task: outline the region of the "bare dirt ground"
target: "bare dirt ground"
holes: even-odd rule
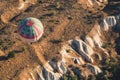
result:
[[[38,42],[32,44],[36,45],[39,44],[41,47],[41,54],[43,54],[45,56],[46,60],[50,60],[50,59],[54,58],[58,60],[61,59],[61,55],[58,52],[62,44],[62,42],[64,42],[75,37],[76,36],[83,36],[87,34],[90,31],[94,24],[95,20],[93,19],[86,19],[86,17],[88,14],[85,10],[81,8],[81,5],[77,4],[76,1],[72,0],[66,1],[68,0],[57,0],[59,1],[53,0],[39,0],[37,3],[37,4],[30,6],[28,9],[21,13],[10,21],[11,22],[7,23],[6,24],[1,21],[0,24],[0,48],[3,52],[2,56],[0,52],[0,78],[3,80],[15,80],[19,79],[17,77],[20,71],[25,68],[28,67],[34,68],[35,65],[39,64],[38,58],[34,54],[34,52],[31,52],[31,45],[26,45],[19,37],[17,33],[17,27],[10,24],[14,24],[17,25],[21,19],[29,17],[34,17],[40,19],[44,26],[44,33],[42,37]],[[15,1],[17,0],[4,0],[6,1],[0,0],[0,15],[7,10],[8,10],[9,6],[17,6],[18,2]],[[4,55],[5,57],[9,52],[13,51],[16,53],[14,58],[6,59],[4,59]],[[23,46],[25,49],[25,51],[22,51]]]

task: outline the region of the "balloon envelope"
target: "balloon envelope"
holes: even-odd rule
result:
[[[43,33],[43,26],[41,22],[41,21],[38,20],[38,19],[31,17],[27,18],[26,18],[21,21],[18,25],[18,33],[25,41],[30,42],[34,42],[40,39]]]

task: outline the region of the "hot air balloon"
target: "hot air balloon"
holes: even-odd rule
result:
[[[31,17],[27,18],[26,18],[21,21],[20,22],[18,25],[18,33],[22,38],[23,40],[31,43],[31,42],[35,42],[40,39],[43,33],[43,26],[41,22],[41,21],[38,20],[38,19]]]

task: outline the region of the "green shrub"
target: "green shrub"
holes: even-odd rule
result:
[[[70,49],[66,49],[66,52],[69,53],[70,53]]]
[[[76,75],[75,74],[72,78],[72,80],[78,80]]]
[[[10,52],[7,57],[7,58],[11,58],[15,57],[15,52]]]
[[[63,80],[68,80],[68,77],[66,75],[62,75],[64,76],[60,79]]]
[[[90,75],[88,79],[89,80],[96,80],[96,77],[94,75]]]
[[[104,46],[104,48],[110,48],[111,47],[111,43],[105,43]]]
[[[61,42],[65,40],[64,37],[65,36],[61,36],[60,40]]]
[[[44,35],[43,34],[43,38],[46,38],[48,36]]]
[[[105,60],[105,64],[108,65],[109,65],[110,61],[109,57],[108,59]]]
[[[78,80],[76,75],[68,74],[64,74],[60,80]]]
[[[26,49],[25,47],[22,47],[22,50],[23,52],[27,50]]]
[[[112,58],[114,57],[109,58],[111,59],[111,62],[117,63],[118,61],[118,59],[116,57]]]

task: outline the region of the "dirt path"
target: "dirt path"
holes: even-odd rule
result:
[[[47,58],[45,59],[50,59],[50,57],[51,59],[50,54],[51,56],[55,54],[56,55],[57,54],[59,49],[60,49],[60,40],[62,39],[62,35],[64,32],[64,28],[68,25],[69,21],[70,20],[65,19],[61,21],[60,25],[59,25],[54,28],[54,32],[50,33],[46,38],[43,38],[41,42],[39,42],[40,45],[43,51],[41,52],[45,55],[47,55]],[[48,54],[49,54],[49,55],[48,56]]]
[[[36,45],[32,44],[34,45],[30,45],[34,48],[35,52],[34,54],[37,55],[38,58],[41,64],[43,65],[47,62],[44,57],[42,53],[39,52],[41,52],[41,48],[39,44],[38,45],[34,44]]]

